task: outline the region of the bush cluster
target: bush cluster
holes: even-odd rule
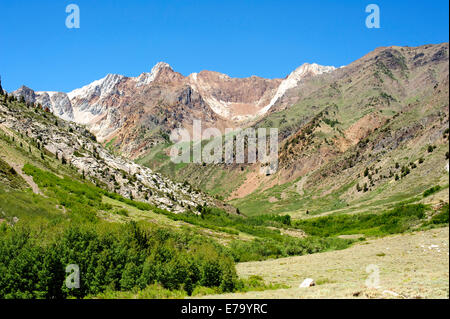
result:
[[[224,292],[234,291],[237,279],[233,260],[222,247],[199,237],[158,228],[144,228],[133,222],[128,224],[105,228],[84,224],[69,227],[51,242],[43,245],[40,239],[43,235],[21,227],[10,227],[3,224],[0,235],[0,298],[63,298],[72,297],[81,298],[102,293],[107,290],[126,291],[136,288],[143,289],[149,285],[160,284],[163,288],[171,290],[183,290],[190,295],[196,286],[215,287]],[[80,289],[68,289],[65,284],[66,274],[65,269],[68,264],[77,264],[80,270]]]

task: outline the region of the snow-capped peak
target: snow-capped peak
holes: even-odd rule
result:
[[[76,97],[80,97],[87,98],[94,96],[98,96],[103,97],[111,93],[114,89],[114,87],[126,76],[115,74],[109,74],[101,79],[93,82],[81,88],[73,90],[67,94],[71,100]]]
[[[161,69],[166,68],[172,69],[170,65],[164,62],[158,62],[152,69],[150,73],[143,73],[138,77],[136,79],[137,83],[137,87],[138,86],[146,85],[154,81]]]
[[[168,64],[164,62],[159,62],[152,68],[151,73],[158,73],[160,69],[164,68],[168,68],[172,70],[171,66]]]
[[[311,75],[313,76],[334,71],[336,68],[333,66],[322,66],[315,63],[311,64],[305,63],[292,72],[282,81],[277,90],[275,94],[268,105],[267,105],[259,111],[259,115],[264,114],[286,93],[286,91],[297,86],[299,82],[303,80],[307,76]]]

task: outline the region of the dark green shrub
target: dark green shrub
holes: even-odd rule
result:
[[[438,185],[435,186],[430,188],[425,191],[424,190],[423,197],[427,197],[439,191],[442,188]]]
[[[389,211],[384,212],[380,214],[367,214],[345,215],[334,215],[304,220],[296,221],[294,225],[312,236],[326,237],[347,234],[361,234],[377,236],[404,232],[410,228],[410,222],[420,220],[425,217],[425,206],[421,204],[409,205],[399,206]]]
[[[441,209],[439,213],[433,216],[429,222],[429,224],[448,224],[449,222],[449,205],[447,202]]]

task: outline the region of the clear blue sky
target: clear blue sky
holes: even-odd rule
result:
[[[174,1],[130,0],[126,1],[102,0],[42,0],[38,1],[2,0],[0,6],[0,72],[4,88],[9,91],[14,90],[24,84],[36,90],[51,90],[67,92],[111,73],[136,76],[143,72],[148,72],[157,61],[166,61],[177,71],[185,75],[207,69],[222,72],[234,77],[244,77],[254,75],[271,78],[284,77],[297,67],[305,62],[339,66],[348,64],[379,46],[400,45],[416,46],[431,43],[449,42],[449,5],[447,0],[418,1],[408,0],[328,1],[238,0],[202,1],[186,0]],[[379,4],[381,12],[381,29],[366,29],[365,24],[366,15],[365,6],[371,3]],[[64,8],[71,3],[78,4],[81,12],[81,29],[66,29],[65,22],[67,15]]]

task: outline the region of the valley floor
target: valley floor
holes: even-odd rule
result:
[[[291,288],[284,289],[204,296],[206,298],[381,298],[449,298],[449,227],[423,231],[367,240],[344,250],[258,262],[249,262],[237,264],[237,269],[239,276],[245,278],[252,275],[259,275],[268,283],[284,284]],[[376,265],[379,269],[379,288],[367,288],[365,282],[371,274],[365,270],[370,265]],[[307,288],[299,288],[300,283],[306,278],[313,278],[317,285]]]

